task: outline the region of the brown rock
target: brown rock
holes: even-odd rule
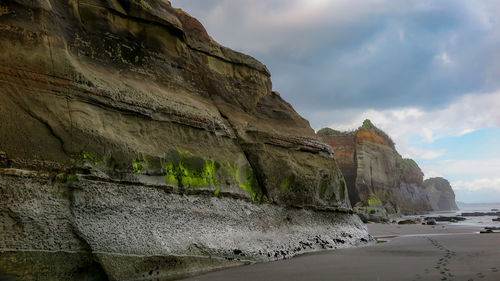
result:
[[[390,213],[412,213],[430,211],[431,207],[423,182],[423,174],[417,164],[412,159],[403,159],[395,149],[393,141],[382,131],[375,126],[367,119],[360,128],[352,132],[341,132],[328,129],[323,129],[318,132],[322,139],[331,146],[334,151],[334,156],[345,177],[349,192],[351,204],[356,205],[360,211],[368,211],[379,208],[383,208]]]
[[[0,74],[3,81],[0,116],[5,122],[0,131],[5,137],[0,140],[0,147],[21,167],[36,160],[44,164],[38,169],[83,169],[85,154],[100,162],[92,168],[113,178],[140,181],[132,165],[136,161],[143,175],[167,176],[170,182],[185,188],[215,189],[259,200],[273,201],[281,204],[327,208],[350,208],[342,177],[332,157],[330,148],[319,140],[307,122],[286,102],[271,91],[270,75],[266,67],[255,59],[221,46],[211,39],[198,21],[179,9],[172,8],[168,1],[97,1],[83,0],[66,2],[54,1],[40,9],[21,1],[3,2],[12,13],[2,16],[1,34]],[[179,160],[188,166],[183,167],[199,175],[194,181],[186,173],[179,175]],[[208,182],[200,175],[208,173],[207,160],[215,167]],[[165,165],[174,165],[169,171]]]
[[[170,2],[157,0],[54,0],[40,1],[4,0],[0,4],[0,226],[0,280],[5,272],[14,276],[29,275],[29,280],[95,280],[105,274],[109,279],[174,279],[185,274],[241,264],[247,261],[266,261],[290,257],[296,254],[332,247],[337,239],[344,238],[346,246],[369,241],[370,237],[358,217],[352,214],[344,179],[333,158],[331,148],[319,139],[309,125],[280,95],[273,92],[269,72],[263,64],[251,57],[226,48],[213,41],[199,22],[184,12],[171,7]],[[4,249],[21,249],[7,253]],[[83,276],[70,276],[78,271]],[[234,249],[242,252],[235,257]]]

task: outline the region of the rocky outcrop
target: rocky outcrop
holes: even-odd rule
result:
[[[383,217],[386,213],[418,213],[432,210],[423,181],[423,173],[415,162],[410,159],[405,159],[396,151],[393,141],[382,131],[374,126],[369,120],[365,120],[362,126],[354,132],[341,132],[326,128],[317,132],[322,139],[331,146],[335,153],[334,156],[345,177],[351,203],[357,207],[359,211],[374,215],[380,213]]]
[[[269,72],[264,65],[252,58],[219,45],[209,37],[202,25],[183,11],[172,8],[168,1],[152,0],[46,0],[40,1],[6,0],[0,3],[0,162],[0,275],[26,280],[127,280],[169,278],[248,262],[274,260],[309,251],[349,246],[364,243],[371,239],[359,219],[352,213],[344,179],[333,158],[331,148],[319,139],[306,121],[272,89]]]
[[[445,179],[441,177],[435,177],[424,180],[424,182],[432,208],[436,211],[454,211],[459,209],[455,201],[455,195],[453,190],[449,182]]]

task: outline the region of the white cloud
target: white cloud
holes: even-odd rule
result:
[[[448,52],[441,52],[440,54],[435,57],[443,63],[443,64],[448,65],[446,64],[451,64],[452,62],[452,61],[447,53]]]
[[[398,14],[408,12],[415,12],[433,10],[437,7],[419,4],[422,1],[412,1],[408,3],[402,3],[386,0],[365,0],[361,1],[343,0],[289,0],[285,1],[277,0],[262,1],[244,0],[217,0],[201,5],[196,1],[171,0],[173,6],[183,8],[200,20],[215,39],[222,44],[238,50],[256,55],[266,54],[278,50],[282,53],[287,52],[291,55],[310,55],[311,45],[319,44],[326,36],[335,37],[337,32],[346,33],[342,29],[349,25],[361,23],[373,16],[379,16],[384,17],[388,14]]]
[[[440,172],[434,171],[428,171],[426,172],[425,173],[425,179],[436,177],[445,177]]]
[[[431,129],[427,128],[423,128],[422,130],[422,134],[424,137],[426,141],[431,143],[434,142],[435,138],[434,140],[433,131]]]
[[[431,164],[422,165],[421,167],[427,176],[427,171],[439,171],[444,174],[455,177],[469,177],[486,178],[495,177],[499,175],[500,169],[500,158],[493,158],[489,159],[477,159],[455,160],[441,160]]]
[[[355,113],[351,111],[349,119],[342,122],[336,122],[329,125],[329,127],[342,130],[348,130],[358,128],[364,119],[368,118],[375,124],[390,135],[396,143],[398,149],[403,156],[420,159],[429,159],[436,158],[444,154],[444,150],[425,150],[410,146],[410,137],[419,136],[422,142],[431,143],[440,138],[452,136],[460,136],[484,128],[500,127],[500,91],[491,93],[466,95],[460,98],[455,102],[441,109],[431,110],[426,111],[422,109],[410,107],[408,108],[381,110],[368,110]],[[340,116],[346,112],[341,111],[329,112],[329,116]]]
[[[403,42],[405,41],[405,33],[404,29],[400,28],[398,28],[398,32],[400,41]]]
[[[476,179],[469,181],[455,181],[451,183],[452,186],[454,190],[465,190],[472,191],[493,190],[500,191],[500,178],[479,178],[481,179]],[[490,198],[494,201],[495,200],[499,200],[500,198]]]
[[[423,149],[415,147],[410,147],[406,148],[406,154],[411,158],[430,159],[434,159],[438,158],[442,156],[446,153],[446,150],[444,149],[435,150]]]

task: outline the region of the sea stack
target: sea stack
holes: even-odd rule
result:
[[[435,177],[424,180],[424,184],[427,190],[428,194],[433,210],[438,211],[454,211],[459,210],[455,200],[455,195],[453,190],[449,182],[445,179],[441,177]]]

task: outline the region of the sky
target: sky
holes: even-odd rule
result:
[[[500,0],[471,1],[459,0],[265,0],[172,0],[172,6],[181,8],[200,20],[214,40],[233,49],[253,56],[265,64],[272,73],[273,89],[293,105],[298,112],[309,121],[315,130],[325,127],[343,130],[355,129],[367,118],[390,135],[396,143],[397,150],[405,157],[414,158],[427,177],[442,176],[449,180],[455,190],[457,201],[471,203],[500,201]]]

